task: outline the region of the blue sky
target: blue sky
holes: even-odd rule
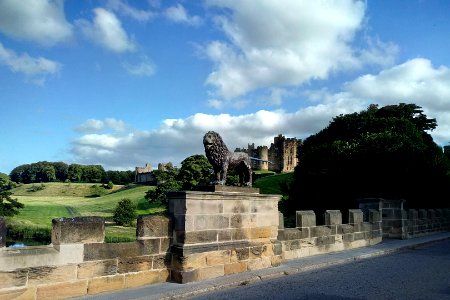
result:
[[[154,165],[170,161],[177,164],[189,155],[203,153],[202,136],[209,130],[219,131],[231,150],[251,143],[269,145],[274,136],[281,133],[291,137],[305,138],[326,126],[335,115],[363,110],[371,103],[382,105],[404,102],[420,104],[428,116],[438,119],[438,128],[431,133],[439,146],[450,143],[450,6],[450,1],[349,1],[269,0],[253,1],[209,0],[202,1],[114,0],[97,1],[1,0],[0,5],[0,134],[2,141],[0,148],[0,172],[8,173],[18,165],[45,160],[87,164],[101,164],[107,169],[132,169],[148,162]]]

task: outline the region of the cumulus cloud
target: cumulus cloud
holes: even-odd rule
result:
[[[201,25],[202,21],[202,19],[198,16],[194,15],[194,16],[190,15],[182,5],[178,3],[177,5],[167,8],[165,12],[165,16],[171,21],[177,23],[181,23],[186,24],[192,26],[197,26]]]
[[[134,41],[128,36],[125,30],[124,30],[120,21],[113,12],[101,8],[97,8],[93,10],[95,14],[93,22],[83,19],[77,20],[76,23],[86,37],[107,49],[118,53],[129,52],[133,52],[136,48]]]
[[[90,119],[86,120],[83,124],[74,129],[79,132],[88,133],[99,132],[103,130],[112,129],[113,131],[120,132],[124,131],[126,129],[126,125],[123,121],[115,119],[116,118],[107,118],[104,120]]]
[[[212,41],[205,47],[205,53],[215,64],[215,69],[207,78],[206,83],[215,87],[218,95],[226,99],[237,97],[255,89],[285,85],[299,85],[313,79],[326,79],[331,72],[357,67],[361,64],[350,45],[355,34],[362,26],[365,10],[365,3],[361,1],[311,1],[289,0],[285,1],[267,0],[255,2],[248,1],[211,0],[206,2],[213,8],[217,7],[226,9],[229,13],[217,16],[216,21],[219,27],[225,34],[230,42]]]
[[[177,165],[187,156],[204,153],[202,142],[203,135],[210,130],[214,130],[220,133],[230,150],[252,143],[269,146],[275,136],[281,133],[291,137],[304,138],[326,126],[333,116],[343,113],[347,113],[364,108],[357,102],[352,103],[347,97],[345,102],[338,98],[328,103],[304,108],[294,112],[288,112],[281,110],[270,111],[262,110],[255,113],[241,115],[217,114],[217,115],[198,113],[183,119],[167,119],[161,122],[160,128],[148,130],[136,130],[127,125],[124,131],[107,133],[99,131],[84,134],[72,143],[72,153],[79,162],[90,164],[101,164],[110,169],[121,169],[132,168],[149,162],[156,166],[159,162],[166,162],[170,161]],[[97,125],[96,123],[88,120],[85,124]]]
[[[40,0],[28,1],[2,0],[0,3],[0,31],[9,36],[21,40],[32,41],[44,46],[52,46],[56,44],[68,40],[72,35],[72,25],[66,21],[64,13],[63,1]]]
[[[30,56],[26,53],[18,55],[12,50],[5,48],[0,42],[0,63],[8,67],[12,72],[16,72],[25,74],[27,78],[33,82],[41,85],[44,84],[46,79],[48,75],[53,75],[59,72],[61,68],[61,64],[55,61],[50,60],[46,58],[40,57],[35,58]]]
[[[144,10],[138,9],[130,5],[125,1],[119,0],[108,0],[107,5],[108,8],[120,14],[131,18],[140,22],[147,22],[152,19],[155,15],[155,13],[149,10]]]

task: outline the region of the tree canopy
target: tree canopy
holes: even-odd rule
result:
[[[357,207],[356,198],[371,198],[406,199],[409,206],[430,206],[432,199],[436,201],[448,181],[446,174],[446,160],[441,148],[436,145],[428,131],[437,128],[436,120],[428,118],[417,104],[402,104],[379,107],[371,104],[364,112],[336,116],[325,129],[305,139],[298,149],[299,164],[296,168],[290,203],[291,209],[314,209],[320,211],[326,209],[340,209]]]
[[[12,216],[18,214],[19,210],[25,206],[21,203],[16,200],[18,199],[12,199],[11,196],[12,194],[10,190],[11,188],[10,182],[8,182],[2,175],[0,178],[0,216]]]
[[[181,166],[180,171],[178,175],[178,179],[182,184],[182,189],[187,190],[191,190],[196,187],[200,185],[206,185],[210,183],[212,179],[212,167],[205,155],[193,155],[188,157],[181,162]]]

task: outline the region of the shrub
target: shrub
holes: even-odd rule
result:
[[[131,226],[133,221],[135,220],[137,215],[135,209],[136,209],[136,205],[129,199],[124,199],[120,200],[114,210],[113,219],[116,224],[120,226]]]
[[[106,189],[112,189],[114,185],[112,181],[109,181],[105,186]]]

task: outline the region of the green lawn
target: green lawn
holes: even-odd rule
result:
[[[13,198],[16,198],[26,206],[18,215],[8,218],[7,222],[12,225],[17,227],[38,228],[51,228],[51,222],[52,218],[83,216],[101,216],[106,218],[106,232],[107,240],[112,241],[117,241],[130,240],[135,238],[135,227],[127,227],[115,226],[111,223],[114,208],[121,199],[128,198],[134,202],[137,207],[136,211],[138,215],[143,215],[164,212],[165,208],[155,205],[150,205],[144,197],[146,192],[155,187],[149,186],[136,185],[129,188],[118,186],[112,190],[105,190],[109,194],[99,197],[90,197],[93,184],[75,184],[71,183],[70,186],[66,183],[45,183],[45,189],[33,192],[29,192],[33,185],[23,185],[13,190]],[[78,196],[65,196],[68,194],[75,194]]]
[[[263,194],[276,194],[281,195],[283,194],[280,188],[280,183],[288,181],[293,180],[293,173],[283,173],[285,174],[280,174],[264,177],[257,180],[254,184],[255,187],[260,188],[260,193]]]

